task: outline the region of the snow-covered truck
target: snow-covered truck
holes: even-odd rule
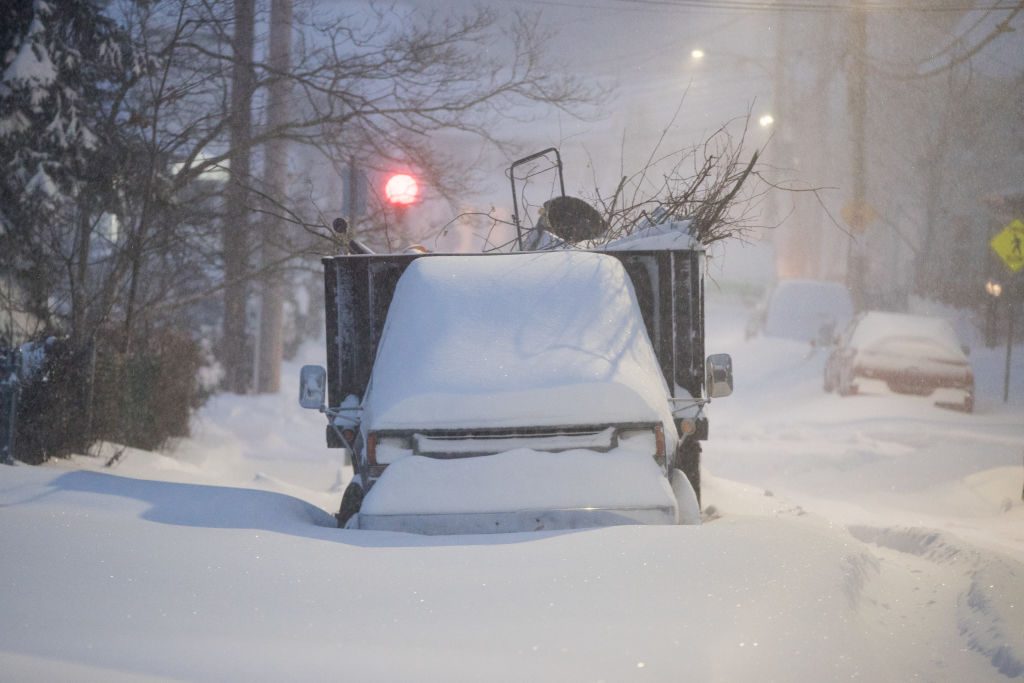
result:
[[[327,444],[350,450],[354,473],[337,514],[340,526],[440,533],[481,532],[583,527],[622,523],[699,523],[700,441],[709,435],[704,407],[709,397],[731,393],[731,362],[724,353],[704,359],[702,250],[696,249],[526,252],[496,255],[372,254],[324,258],[327,311],[328,367],[306,366],[300,384],[300,403],[328,414]]]
[[[324,258],[328,367],[305,366],[300,377],[300,404],[327,414],[327,446],[349,449],[354,476],[344,493],[337,519],[341,527],[441,534],[576,528],[616,524],[700,522],[700,441],[708,437],[707,401],[732,392],[731,360],[726,353],[704,357],[704,251],[685,234],[686,224],[667,223],[596,250],[562,249],[495,254],[363,253]]]

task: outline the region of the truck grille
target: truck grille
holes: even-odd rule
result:
[[[419,433],[413,435],[413,449],[416,454],[434,457],[463,457],[499,453],[519,448],[555,452],[576,449],[585,449],[606,452],[618,445],[617,431],[613,426],[600,428],[582,428],[553,429],[546,431],[492,430],[481,432]]]

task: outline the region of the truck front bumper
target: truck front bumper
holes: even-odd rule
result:
[[[551,530],[564,530],[635,524],[676,524],[677,512],[675,506],[608,508],[588,508],[525,510],[496,512],[404,514],[356,514],[347,527],[369,530],[395,531],[431,535],[449,535],[524,532]]]

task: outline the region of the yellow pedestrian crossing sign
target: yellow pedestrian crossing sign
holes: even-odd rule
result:
[[[1024,266],[1024,222],[1016,218],[999,233],[991,239],[990,244],[993,249],[1003,260],[1012,271],[1016,272]]]

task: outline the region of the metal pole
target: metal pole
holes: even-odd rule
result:
[[[849,18],[849,32],[850,50],[847,69],[847,105],[850,121],[852,203],[858,225],[852,227],[863,230],[866,222],[863,212],[867,202],[866,126],[867,118],[867,15],[863,0],[855,0]],[[847,253],[847,283],[857,307],[866,307],[865,277],[860,250],[849,237]]]
[[[354,234],[355,223],[356,203],[357,170],[355,157],[351,155],[348,166],[347,191],[345,197],[345,207],[344,211],[349,223],[349,227]]]
[[[1008,327],[1007,344],[1004,377],[1004,403],[1008,402],[1010,380],[1011,362],[1015,317],[1015,313],[1017,306],[1017,302],[1012,299],[1008,301]]]

